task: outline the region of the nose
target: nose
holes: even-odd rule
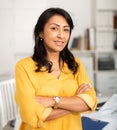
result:
[[[64,33],[63,29],[59,29],[58,33],[58,37],[61,38],[63,38],[65,34]]]

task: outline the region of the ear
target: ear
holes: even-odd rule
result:
[[[43,39],[43,33],[42,31],[39,35],[39,37]]]

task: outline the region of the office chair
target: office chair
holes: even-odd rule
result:
[[[18,110],[17,106],[15,102],[14,96],[15,90],[15,81],[14,79],[10,79],[5,81],[0,82],[0,130],[3,130],[4,126],[10,121],[16,119],[17,112]]]

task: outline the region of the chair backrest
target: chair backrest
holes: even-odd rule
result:
[[[12,79],[8,80],[0,82],[0,130],[3,130],[3,128],[8,122],[9,121],[15,119],[17,114],[18,109],[16,104],[15,101],[14,95],[15,91],[15,79]]]

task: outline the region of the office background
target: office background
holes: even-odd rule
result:
[[[32,55],[34,43],[33,38],[33,30],[37,20],[39,16],[43,11],[49,7],[60,7],[66,9],[71,15],[74,21],[75,27],[72,33],[71,39],[69,45],[70,48],[73,43],[73,39],[80,37],[83,44],[86,39],[86,29],[93,29],[93,33],[90,33],[93,37],[92,43],[94,47],[89,49],[85,48],[84,46],[80,48],[80,50],[75,49],[73,52],[76,56],[81,57],[82,60],[90,77],[92,82],[96,88],[97,91],[100,95],[100,90],[107,93],[112,92],[110,93],[117,92],[117,86],[116,88],[117,80],[116,82],[117,76],[117,51],[113,47],[114,42],[116,38],[115,35],[117,33],[117,29],[113,27],[113,19],[115,15],[116,17],[117,11],[117,0],[68,0],[13,0],[0,0],[0,80],[14,76],[14,68],[17,61],[21,58]],[[108,57],[114,59],[114,67],[103,71],[104,67],[102,70],[99,70],[98,61],[99,57],[103,58],[103,54],[106,59],[108,64]],[[103,83],[108,88],[103,87]],[[95,39],[94,37],[95,34]]]

